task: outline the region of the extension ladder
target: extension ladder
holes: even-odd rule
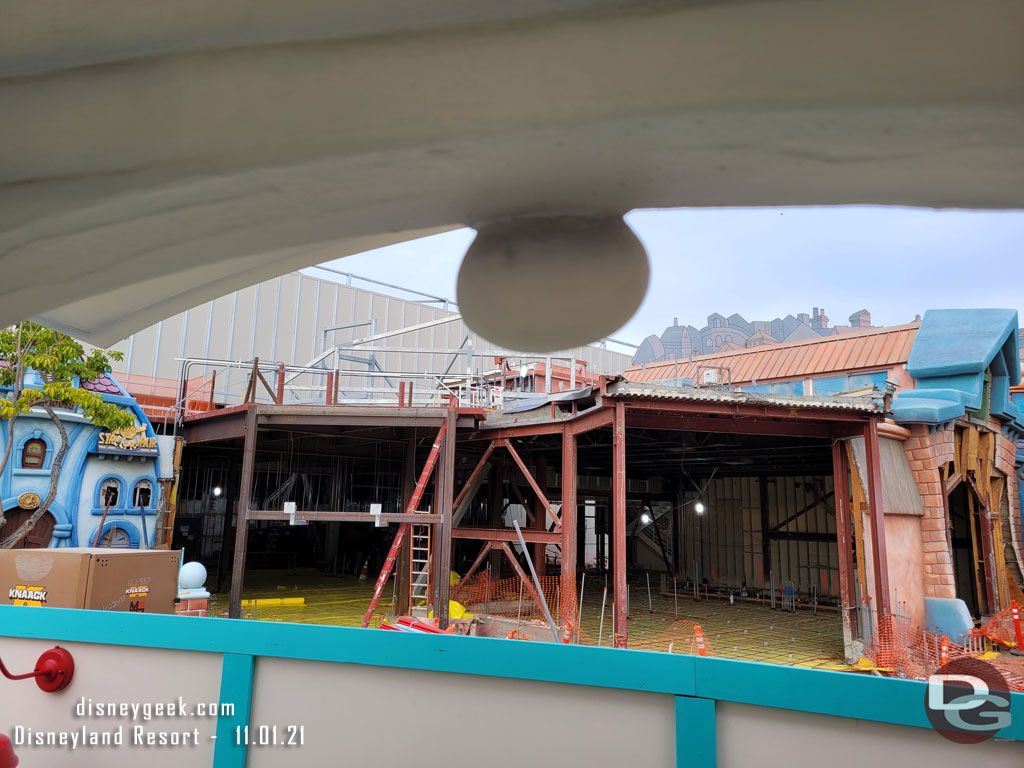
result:
[[[376,583],[374,593],[369,606],[363,617],[361,625],[364,629],[368,626],[379,601],[384,588],[391,576],[403,541],[412,526],[414,518],[410,517],[410,522],[403,522],[400,526],[385,561],[384,565]],[[449,420],[455,417],[450,412],[448,417],[443,421],[432,446],[430,453],[416,484],[405,513],[410,516],[414,515],[418,507],[428,480],[434,470]]]
[[[430,589],[431,561],[432,557],[431,544],[431,525],[423,524],[412,524],[410,528],[411,539],[410,568],[411,607],[429,603],[431,598]]]

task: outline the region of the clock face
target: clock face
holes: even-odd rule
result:
[[[100,538],[99,543],[99,547],[126,548],[131,548],[131,542],[130,537],[126,531],[119,527],[112,527],[105,532]]]

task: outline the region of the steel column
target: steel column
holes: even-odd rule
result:
[[[875,607],[879,620],[890,614],[890,595],[887,562],[884,513],[881,488],[882,484],[879,451],[879,441],[876,420],[871,419],[864,429],[869,513],[871,526],[872,548],[875,593]]]
[[[626,527],[626,469],[625,458],[626,436],[625,403],[617,401],[614,406],[613,431],[613,481],[612,510],[613,532],[613,571],[615,606],[614,643],[616,647],[626,647],[628,642],[627,633],[627,616]]]
[[[251,501],[257,438],[257,406],[251,404],[246,413],[241,476],[237,510],[237,523],[235,535],[235,546],[232,573],[229,613],[230,618],[241,618],[242,614],[241,606],[248,536],[248,511]]]
[[[452,554],[452,524],[453,514],[457,408],[453,406],[449,408],[441,460],[437,477],[438,498],[436,511],[442,515],[441,525],[435,528],[434,553],[434,615],[439,621],[440,629],[447,629],[449,621],[450,577]]]
[[[562,521],[561,532],[561,582],[560,589],[563,595],[575,595],[577,560],[577,464],[578,448],[576,435],[567,424],[563,429],[561,481],[561,505],[560,516]],[[572,605],[575,600],[567,604]]]

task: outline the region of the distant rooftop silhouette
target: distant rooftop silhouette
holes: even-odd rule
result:
[[[870,312],[862,308],[849,315],[849,325],[831,326],[823,308],[814,307],[811,314],[802,313],[766,321],[747,321],[740,313],[727,316],[717,313],[708,316],[706,325],[699,330],[693,325],[680,326],[677,318],[660,336],[650,335],[641,343],[632,361],[634,365],[687,358],[693,355],[712,354],[734,350],[857,332],[872,328]]]

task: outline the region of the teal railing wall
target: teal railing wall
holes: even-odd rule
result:
[[[930,729],[923,706],[926,684],[921,682],[685,655],[492,639],[280,623],[59,609],[0,606],[0,638],[7,637],[217,653],[223,655],[219,701],[235,703],[235,717],[218,720],[214,768],[240,768],[245,765],[246,749],[227,737],[237,726],[249,724],[255,662],[261,656],[543,681],[669,694],[676,696],[676,736],[678,765],[709,767],[716,765],[715,702],[730,702]],[[1024,742],[1024,694],[1011,694],[1012,723],[996,737]]]

